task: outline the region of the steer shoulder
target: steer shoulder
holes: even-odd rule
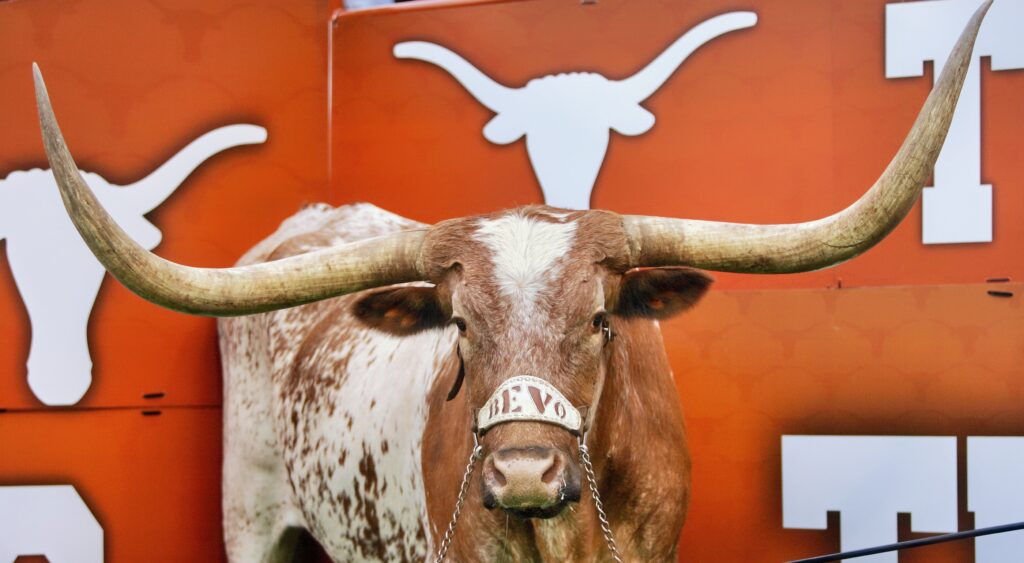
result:
[[[420,452],[428,389],[453,348],[453,331],[431,331],[400,339],[365,327],[350,313],[355,294],[271,313],[220,321],[226,379],[226,428],[230,428],[232,448],[225,447],[225,467],[233,464],[250,471],[266,471],[256,465],[262,463],[278,476],[274,493],[261,498],[285,498],[268,510],[291,517],[288,526],[306,528],[334,560],[397,561],[422,559],[428,549]],[[423,225],[364,203],[333,208],[324,204],[307,207],[285,221],[278,230],[247,253],[239,264],[264,262]],[[274,451],[258,460],[241,452]],[[228,459],[237,451],[239,460]]]
[[[270,261],[314,251],[333,246],[380,236],[399,231],[420,228],[426,225],[389,212],[366,202],[335,207],[325,204],[308,205],[284,221],[275,232],[256,245],[239,260],[238,266]]]

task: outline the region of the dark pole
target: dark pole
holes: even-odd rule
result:
[[[874,547],[791,561],[788,563],[825,563],[877,554],[897,550],[914,548],[957,540],[1020,530],[1024,530],[1024,522],[1015,523],[989,527],[954,533],[933,536],[926,538],[912,540]]]

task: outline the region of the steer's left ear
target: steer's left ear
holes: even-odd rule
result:
[[[359,299],[353,306],[353,314],[368,326],[399,336],[409,335],[425,330],[444,326],[448,321],[448,316],[438,298],[436,289],[432,287],[417,287],[407,287],[387,288],[375,291]]]
[[[684,267],[665,267],[634,270],[623,275],[620,286],[618,302],[615,307],[613,313],[619,316],[664,319],[688,309],[697,303],[706,292],[714,279],[702,271]]]

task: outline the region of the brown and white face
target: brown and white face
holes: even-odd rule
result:
[[[365,323],[394,334],[407,334],[433,328],[451,327],[459,332],[458,352],[463,361],[465,393],[472,408],[482,408],[503,382],[522,374],[539,378],[562,394],[570,406],[588,407],[596,405],[611,349],[609,334],[619,316],[665,318],[694,304],[707,289],[711,278],[690,268],[655,268],[623,272],[627,242],[620,217],[599,211],[567,213],[545,208],[528,208],[487,217],[462,219],[436,225],[426,254],[438,281],[434,287],[406,287],[381,289],[356,302],[355,312]],[[526,517],[551,517],[561,512],[568,502],[579,500],[581,479],[575,435],[561,426],[538,421],[511,421],[489,428],[480,440],[484,448],[482,490],[485,505]],[[522,401],[534,401],[537,412],[555,407],[548,392],[523,388]]]

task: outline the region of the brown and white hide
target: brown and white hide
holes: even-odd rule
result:
[[[502,379],[521,373],[546,378],[578,406],[595,401],[594,380],[602,372],[605,383],[589,442],[601,492],[619,547],[627,561],[673,561],[689,498],[689,461],[680,408],[657,322],[642,315],[616,317],[612,324],[616,337],[605,346],[571,336],[586,328],[594,308],[615,303],[621,292],[626,245],[619,217],[598,211],[568,213],[540,206],[436,224],[424,255],[447,315],[464,314],[483,338],[467,339],[450,323],[399,337],[355,317],[354,306],[371,291],[274,312],[219,321],[225,392],[224,527],[230,561],[289,561],[299,532],[306,530],[335,561],[421,561],[436,550],[447,526],[472,444],[472,407],[479,407]],[[550,519],[522,518],[483,505],[478,462],[449,555],[448,561],[610,561],[586,485],[580,500]],[[263,262],[421,225],[366,204],[339,207],[313,206],[299,212],[244,257],[239,264]],[[500,443],[540,437],[579,461],[575,438],[563,429],[532,421],[498,426],[481,439],[485,457]],[[445,401],[459,371],[458,345],[466,359],[466,384],[453,401]]]

